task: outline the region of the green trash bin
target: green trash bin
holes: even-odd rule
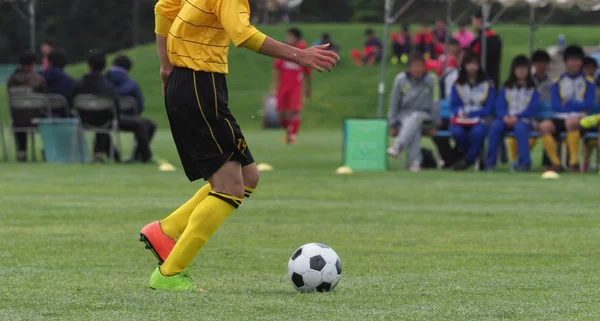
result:
[[[49,163],[76,163],[91,162],[91,157],[88,148],[86,137],[80,122],[77,118],[56,119],[50,118],[38,120],[38,129],[42,138],[46,161]]]

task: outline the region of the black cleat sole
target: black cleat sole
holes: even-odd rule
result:
[[[164,261],[158,254],[154,248],[151,243],[148,239],[144,234],[140,233],[140,236],[139,241],[145,243],[145,249],[147,249],[151,251],[159,262],[159,265],[161,265],[165,262]]]

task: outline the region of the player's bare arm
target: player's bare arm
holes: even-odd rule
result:
[[[270,90],[271,94],[272,93],[276,92],[279,86],[280,76],[280,72],[276,67],[273,71],[272,78],[272,84]]]
[[[331,71],[333,66],[339,61],[340,57],[335,53],[328,50],[329,44],[314,46],[304,50],[296,48],[267,37],[258,51],[258,53],[268,56],[295,62],[304,67],[313,69],[322,72],[326,70]]]

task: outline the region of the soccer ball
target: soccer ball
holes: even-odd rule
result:
[[[320,243],[310,243],[302,246],[293,253],[288,263],[288,274],[291,282],[298,291],[305,293],[316,291],[323,292],[327,292],[333,290],[336,286],[341,278],[342,268],[341,262],[338,256],[334,250],[328,246]]]

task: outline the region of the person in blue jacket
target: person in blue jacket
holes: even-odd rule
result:
[[[113,65],[106,73],[106,78],[114,85],[119,96],[132,96],[136,101],[138,115],[142,114],[144,110],[144,101],[142,92],[138,83],[129,76],[129,74],[134,64],[128,56],[121,55],[114,58]]]
[[[461,67],[458,79],[452,88],[451,97],[451,105],[453,112],[452,122],[450,130],[455,141],[458,147],[464,154],[464,158],[457,162],[454,167],[455,170],[465,170],[474,164],[481,151],[488,131],[487,118],[492,114],[495,98],[495,90],[493,82],[485,73],[481,67],[479,59],[476,55],[470,52],[464,56]]]
[[[497,119],[491,124],[488,139],[488,154],[486,162],[486,170],[492,170],[495,168],[498,156],[498,150],[506,131],[513,130],[517,143],[518,153],[519,157],[514,169],[519,172],[529,171],[531,167],[531,162],[529,144],[529,132],[533,125],[533,118],[536,114],[538,109],[540,99],[540,95],[536,88],[536,84],[533,79],[531,73],[531,62],[527,56],[519,55],[513,59],[512,63],[510,76],[504,84],[503,88],[499,91],[496,106],[496,113]]]

